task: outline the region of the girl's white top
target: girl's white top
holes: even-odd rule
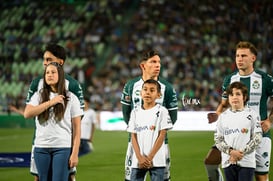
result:
[[[72,118],[77,117],[83,115],[83,111],[80,107],[80,103],[78,99],[73,93],[68,91],[67,94],[69,101],[67,102],[67,106],[64,114],[64,118],[60,121],[55,120],[54,118],[53,111],[53,107],[50,108],[50,117],[47,121],[43,120],[38,120],[38,116],[36,116],[35,121],[36,128],[35,135],[35,139],[34,143],[35,147],[55,148],[58,147],[71,147],[72,145]],[[32,97],[29,103],[28,104],[35,106],[39,105],[40,103],[40,95],[37,91]],[[56,93],[50,93],[50,99],[51,99],[57,95]]]

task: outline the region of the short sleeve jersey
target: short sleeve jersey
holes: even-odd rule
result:
[[[140,93],[144,82],[142,78],[143,77],[137,77],[137,78],[130,80],[125,86],[122,93],[121,102],[123,105],[130,106],[131,110],[136,107],[142,105],[142,101]],[[166,81],[166,80],[159,77],[158,82],[160,83],[161,87],[161,97],[155,101],[157,103],[165,107],[169,111],[177,111],[178,107],[177,98],[176,92],[170,83]],[[172,120],[173,124],[174,124],[176,120],[174,120]],[[175,119],[176,119],[176,115],[175,114]],[[172,118],[172,115],[170,115],[171,117]],[[178,112],[174,113],[177,114],[177,113]],[[129,115],[126,116],[129,117]]]
[[[130,119],[127,131],[133,133],[137,133],[138,147],[139,145],[141,155],[148,155],[153,147],[159,135],[159,131],[165,129],[171,129],[173,125],[167,110],[166,108],[158,104],[151,109],[145,110],[140,107],[138,107],[132,110]],[[155,155],[153,159],[153,165],[157,167],[162,167],[166,166],[166,151],[163,143],[158,151]],[[132,160],[132,167],[138,168],[138,163],[137,158],[134,151],[134,154]]]
[[[239,72],[235,72],[232,74],[225,77],[222,87],[222,92],[223,90],[222,98],[227,100],[227,96],[226,91],[228,86],[232,83],[236,81],[239,81],[243,83],[247,86],[248,90],[249,98],[247,105],[260,114],[261,120],[263,120],[267,119],[268,115],[267,110],[267,102],[269,97],[273,96],[273,77],[261,71],[255,70],[254,72],[247,76],[243,76],[239,75]],[[265,136],[270,137],[270,133],[268,131],[267,133],[262,136]]]
[[[89,109],[85,111],[84,110],[84,114],[81,121],[81,139],[84,139],[89,140],[91,136],[91,133],[92,127],[96,122],[96,113],[93,109]]]

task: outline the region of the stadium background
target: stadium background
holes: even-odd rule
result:
[[[33,77],[42,73],[42,56],[41,52],[47,42],[55,41],[67,48],[68,57],[65,67],[66,71],[82,83],[85,95],[88,95],[93,102],[93,106],[101,110],[114,111],[120,111],[120,105],[119,101],[124,84],[127,80],[140,74],[138,66],[138,56],[140,51],[150,46],[160,51],[163,69],[161,75],[173,83],[179,98],[179,111],[206,111],[214,110],[220,98],[221,84],[224,76],[234,70],[234,47],[239,40],[248,40],[254,43],[259,50],[258,59],[255,64],[256,68],[262,69],[272,74],[273,70],[272,60],[273,56],[273,20],[271,16],[273,5],[269,0],[259,1],[224,1],[220,0],[216,2],[211,0],[204,1],[192,0],[194,1],[138,0],[127,1],[123,0],[95,0],[89,1],[79,0],[39,1],[23,0],[1,1],[0,44],[0,109],[2,113],[8,113],[8,104],[14,104],[20,107],[24,106],[24,102],[29,84]],[[199,105],[183,105],[182,98],[195,99],[201,100]]]
[[[25,120],[21,117],[9,111],[8,107],[11,103],[23,109],[28,87],[32,78],[42,73],[42,50],[47,42],[53,41],[57,42],[65,47],[68,53],[68,57],[65,67],[66,71],[82,83],[85,95],[89,96],[93,103],[93,107],[102,111],[120,111],[120,105],[119,101],[124,84],[127,80],[140,74],[138,67],[138,53],[148,47],[160,50],[163,68],[161,75],[173,83],[179,98],[179,111],[214,111],[220,99],[221,84],[224,76],[235,69],[234,60],[234,47],[239,40],[247,40],[253,42],[257,47],[259,51],[258,59],[255,64],[256,68],[273,73],[273,20],[271,16],[273,5],[270,0],[256,1],[209,0],[205,1],[191,0],[172,1],[162,0],[93,0],[89,1],[81,0],[61,0],[57,1],[35,0],[4,0],[0,4],[0,129],[0,148],[0,152],[29,152],[33,133],[33,120]],[[95,153],[80,158],[78,180],[107,180],[111,176],[112,180],[123,180],[123,164],[128,134],[123,131],[102,131],[98,130],[95,136]],[[206,174],[203,164],[203,160],[209,148],[213,143],[213,135],[211,131],[173,131],[169,133],[172,155],[172,180],[185,180],[195,181],[206,180]],[[0,168],[0,180],[33,180],[28,168]],[[183,100],[200,100],[200,104],[183,104]],[[28,127],[25,129],[13,129],[18,127]]]

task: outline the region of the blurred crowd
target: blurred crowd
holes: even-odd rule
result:
[[[13,104],[19,107],[24,107],[24,102],[30,81],[42,71],[42,51],[45,45],[50,42],[57,42],[66,48],[68,55],[65,70],[82,84],[85,95],[89,96],[94,108],[111,111],[121,111],[120,98],[125,83],[130,79],[141,74],[138,64],[140,52],[150,48],[158,50],[161,54],[162,68],[161,76],[171,82],[176,90],[179,101],[179,110],[187,111],[191,110],[202,111],[215,110],[221,95],[221,85],[224,76],[235,70],[235,45],[242,40],[250,41],[258,47],[259,53],[255,67],[271,74],[273,73],[273,20],[271,16],[273,5],[270,0],[259,1],[251,0],[246,2],[229,0],[216,2],[212,0],[201,1],[195,0],[188,1],[146,0],[94,0],[90,1],[78,0],[42,1],[20,0],[13,0],[1,3],[0,24],[0,84],[11,85],[23,85],[18,94],[11,91],[0,90],[0,107],[3,112],[8,111],[8,105]],[[24,71],[24,68],[39,61],[41,65],[39,71]],[[81,62],[81,66],[76,65]]]

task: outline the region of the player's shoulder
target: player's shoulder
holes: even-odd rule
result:
[[[263,78],[273,79],[271,75],[261,70],[257,69],[256,71],[255,69],[255,74],[256,74],[262,77]]]
[[[44,77],[40,75],[40,76],[35,77],[32,81],[31,84],[33,84],[38,85],[39,83],[43,78]]]
[[[142,84],[143,82],[142,78],[140,76],[135,78],[134,78],[127,81],[125,85],[125,87],[128,87],[126,88],[131,87],[132,87],[136,84],[138,83]]]
[[[159,77],[158,80],[159,82],[167,86],[172,87],[172,85],[169,81],[162,77]]]
[[[68,82],[69,81],[70,84],[74,84],[78,85],[80,83],[78,81],[69,75],[67,74],[65,74],[65,78]]]
[[[142,79],[141,76],[140,76],[133,78],[128,81],[127,84],[133,84],[141,80]]]
[[[238,70],[235,71],[229,74],[224,77],[224,81],[225,79],[226,81],[231,79],[231,78],[235,76],[239,76],[238,71]]]
[[[40,83],[43,79],[43,76],[38,76],[36,77],[32,80],[30,85],[30,89],[34,91],[34,92],[37,91],[38,87]]]

